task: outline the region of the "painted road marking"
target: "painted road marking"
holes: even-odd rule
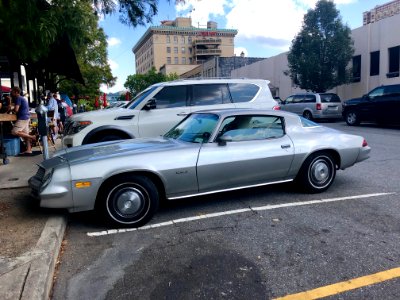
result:
[[[289,295],[283,297],[275,298],[275,300],[303,300],[318,299],[330,296],[335,295],[348,291],[371,285],[379,283],[396,278],[400,277],[400,267],[392,269],[365,276],[329,285],[311,290],[295,294]]]
[[[368,194],[334,198],[323,199],[300,202],[288,203],[273,205],[269,205],[258,207],[252,207],[241,209],[227,211],[223,212],[213,213],[190,217],[172,220],[166,222],[148,225],[137,228],[115,229],[97,232],[88,232],[87,235],[91,237],[95,237],[128,232],[140,230],[145,230],[167,226],[175,225],[175,224],[217,217],[248,212],[255,211],[262,211],[276,209],[280,208],[301,206],[325,203],[368,198],[383,196],[397,194],[395,193],[375,193],[373,194]]]

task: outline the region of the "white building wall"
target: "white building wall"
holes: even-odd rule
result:
[[[400,35],[398,31],[400,27],[400,14],[363,26],[352,30],[352,35],[355,51],[354,56],[361,55],[361,81],[337,87],[332,90],[338,94],[342,100],[359,97],[365,94],[374,88],[381,85],[396,84],[400,84],[400,77],[388,78],[386,75],[389,69],[389,48],[397,46],[400,46]],[[284,75],[284,72],[288,70],[287,53],[280,54],[241,68],[233,70],[231,73],[232,78],[238,78],[242,77],[266,79],[270,81],[271,88],[277,87],[277,96],[283,99],[294,93],[302,92],[302,90],[294,87],[289,76]],[[380,66],[379,75],[374,76],[370,76],[370,53],[380,50]]]

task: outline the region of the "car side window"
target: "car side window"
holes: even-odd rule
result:
[[[378,88],[377,88],[372,91],[368,94],[369,97],[373,99],[373,98],[381,96],[384,94],[384,88],[382,87]]]
[[[295,95],[293,101],[293,103],[298,104],[296,103],[301,103],[303,100],[304,99],[304,95]]]
[[[386,86],[385,89],[385,95],[396,96],[400,96],[400,85],[394,85],[392,86]]]
[[[196,106],[212,105],[216,104],[231,103],[227,86],[226,84],[193,84],[192,87],[192,98],[191,105]]]
[[[156,100],[156,109],[158,109],[178,107],[186,106],[186,104],[187,86],[183,85],[179,86],[166,86],[157,93],[154,97]]]
[[[242,115],[232,117],[227,117],[222,123],[219,132],[218,136],[222,136],[234,142],[254,140],[260,140],[276,138],[282,137],[284,134],[284,129],[283,122],[281,117],[273,116]]]
[[[230,93],[233,103],[245,102],[249,102],[250,101],[255,97],[258,92],[260,88],[256,85],[252,84],[238,83],[230,83],[229,85],[228,83]]]
[[[301,101],[304,103],[314,103],[316,102],[316,98],[315,95],[305,95],[303,100]]]
[[[285,100],[285,104],[292,104],[294,100],[294,96],[290,96]]]

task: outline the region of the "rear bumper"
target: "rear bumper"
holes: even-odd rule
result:
[[[359,162],[363,161],[369,158],[371,156],[369,156],[371,149],[369,146],[368,146],[361,148],[361,149],[358,156],[356,160],[356,163]]]

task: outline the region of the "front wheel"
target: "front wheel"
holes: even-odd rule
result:
[[[345,120],[348,125],[351,126],[359,125],[360,123],[360,119],[358,113],[357,113],[354,111],[350,111],[345,114]]]
[[[153,182],[148,177],[137,175],[126,175],[126,176],[116,178],[106,184],[99,192],[99,199],[98,208],[106,218],[110,222],[117,225],[126,227],[127,226],[138,227],[148,222],[152,217],[158,208],[159,202],[159,196],[157,188]]]
[[[330,154],[324,153],[318,153],[314,154],[307,158],[300,170],[298,175],[297,182],[303,190],[312,193],[317,193],[322,192],[328,189],[331,184],[332,184],[336,174],[336,168],[335,163],[333,159]]]

